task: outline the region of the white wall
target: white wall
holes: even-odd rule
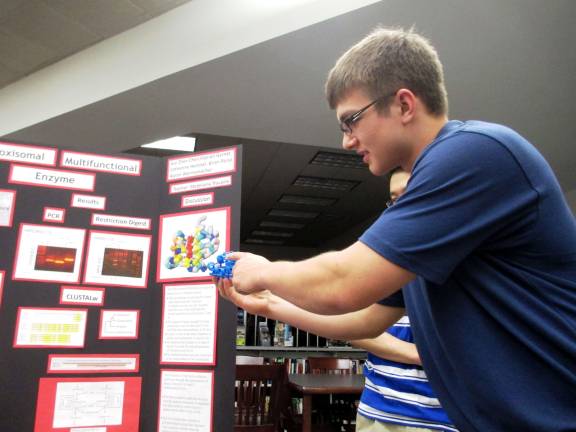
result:
[[[167,13],[41,70],[0,90],[0,137],[10,133],[177,72],[259,43],[376,2],[374,0],[194,0]]]
[[[565,192],[565,196],[571,209],[573,214],[576,215],[576,188],[572,190],[567,192]]]

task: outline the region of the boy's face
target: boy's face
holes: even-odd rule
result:
[[[398,108],[394,97],[391,103],[388,112],[379,114],[375,105],[365,110],[351,126],[351,133],[343,133],[342,147],[347,150],[352,150],[362,156],[363,160],[368,166],[373,175],[383,175],[395,167],[401,165],[402,156],[405,152],[402,136],[401,123],[397,113]],[[336,113],[339,123],[371,103],[371,99],[362,90],[352,90],[336,105]]]
[[[397,171],[391,176],[390,181],[390,199],[393,203],[401,196],[402,196],[406,189],[409,178],[409,173],[401,171]]]

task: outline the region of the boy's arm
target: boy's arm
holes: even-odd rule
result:
[[[361,242],[357,242],[342,251],[325,253],[303,261],[295,262],[280,261],[271,263],[263,257],[248,253],[238,252],[232,253],[227,257],[235,261],[232,280],[219,279],[218,286],[234,284],[236,290],[243,293],[249,293],[266,290],[306,310],[321,314],[342,314],[362,309],[367,307],[399,290],[415,277],[414,274],[389,261]]]
[[[374,304],[359,311],[338,315],[322,315],[309,312],[267,291],[259,292],[247,295],[239,293],[230,285],[220,285],[220,291],[221,295],[250,313],[261,315],[284,322],[303,330],[325,337],[333,339],[348,340],[376,337],[393,324],[403,315],[403,309]]]
[[[353,346],[363,349],[385,359],[402,363],[421,365],[421,361],[415,344],[401,340],[387,333],[383,333],[379,336],[371,339],[352,340],[351,342]]]

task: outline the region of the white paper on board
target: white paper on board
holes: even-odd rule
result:
[[[161,363],[214,363],[216,320],[216,289],[214,284],[192,284],[188,285],[166,285],[164,293],[164,312],[162,330],[162,354]]]

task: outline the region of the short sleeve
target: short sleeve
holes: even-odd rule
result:
[[[537,214],[538,194],[532,187],[514,156],[504,144],[489,136],[472,132],[462,132],[431,144],[423,153],[415,165],[406,191],[394,206],[386,210],[360,238],[362,242],[390,261],[436,284],[442,284],[449,276],[456,266],[472,253],[481,253],[482,249],[499,248],[521,240],[523,233],[530,229]]]
[[[403,291],[399,290],[387,297],[379,301],[378,300],[378,304],[385,306],[387,306],[399,308],[404,308],[405,306],[403,295]]]

